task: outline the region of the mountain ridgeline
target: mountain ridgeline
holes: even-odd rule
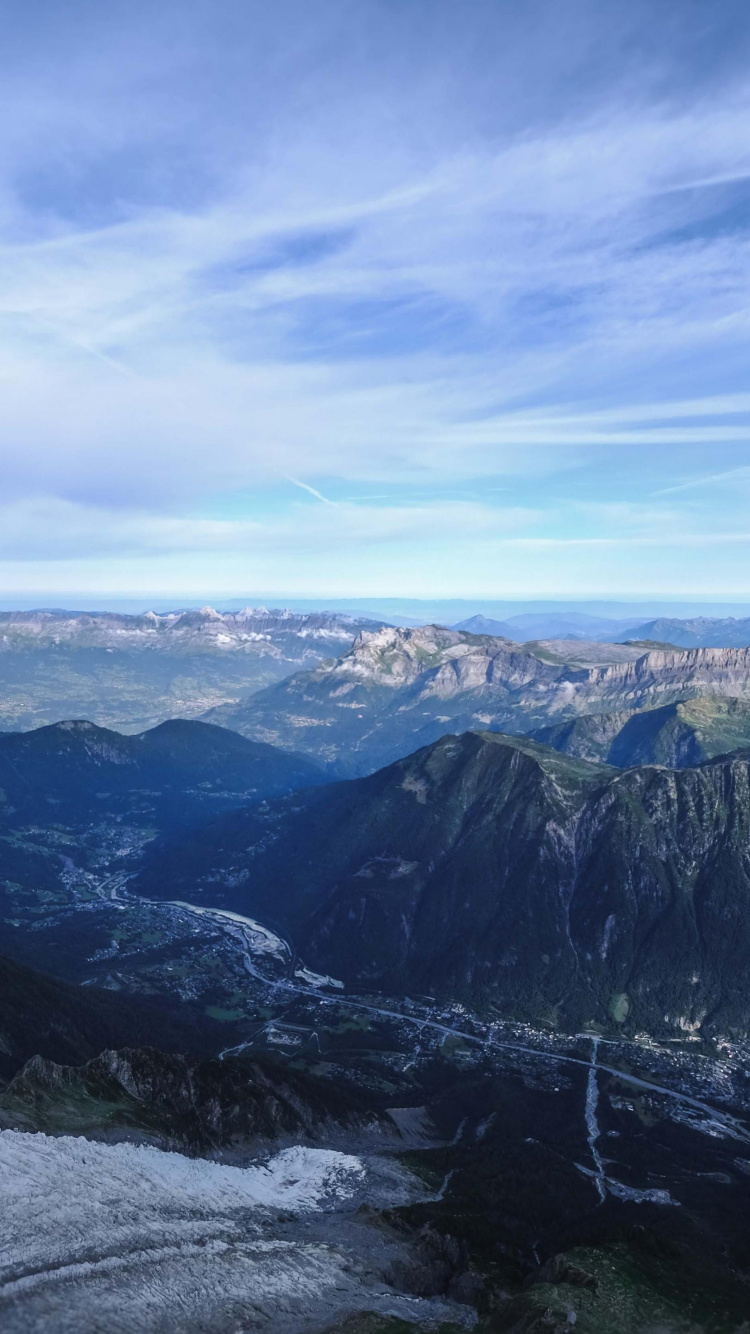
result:
[[[662,617],[629,627],[625,634],[614,637],[635,640],[652,640],[665,641],[680,647],[690,648],[707,647],[746,647],[750,645],[750,618],[727,617],[723,618],[699,616],[691,618],[678,618]]]
[[[143,1048],[104,1049],[88,1061],[69,1066],[35,1054],[0,1094],[0,1127],[104,1139],[136,1139],[170,1151],[214,1155],[229,1147],[263,1148],[283,1137],[323,1139],[332,1129],[372,1127],[375,1118],[365,1099],[352,1091],[339,1092],[334,1084],[290,1069],[271,1058],[249,1060],[207,1058],[163,1052],[151,1046]]]
[[[682,770],[648,767],[620,771],[574,759],[525,738],[469,733],[447,737],[368,777],[324,787],[233,815],[155,855],[134,885],[142,893],[228,907],[258,917],[286,933],[313,967],[355,988],[460,999],[473,1005],[496,1005],[505,1014],[569,1027],[592,1021],[603,1026],[687,1033],[704,1029],[746,1033],[750,1024],[750,978],[746,965],[750,943],[750,753]]]
[[[202,1012],[199,1007],[119,994],[67,984],[0,955],[0,1080],[14,1075],[33,1057],[79,1065],[97,1056],[105,1047],[141,1043],[157,1043],[167,1052],[186,1052],[205,1055],[215,1048],[218,1028]]]
[[[637,617],[615,618],[572,612],[549,611],[511,615],[504,620],[496,620],[477,614],[455,624],[453,628],[477,634],[488,634],[506,637],[519,642],[535,639],[564,639],[577,638],[602,641],[655,641],[685,648],[704,647],[745,647],[750,645],[750,617],[719,617],[705,616],[683,617],[663,616],[646,620]]]
[[[709,695],[650,709],[587,715],[532,733],[535,739],[566,754],[587,760],[600,761],[620,767],[655,764],[676,768],[688,767],[750,745],[750,700],[717,697]]]
[[[206,718],[252,738],[307,753],[341,776],[361,776],[449,733],[483,729],[524,734],[589,715],[632,713],[706,695],[750,701],[750,649],[672,649],[546,641],[524,645],[500,638],[429,626],[415,629],[386,629],[361,634],[346,654],[256,693],[239,706],[229,705],[208,712]]]
[[[137,812],[152,813],[157,826],[190,823],[248,802],[283,793],[324,781],[322,770],[310,759],[249,740],[234,732],[195,720],[174,720],[132,737],[82,721],[67,721],[26,732],[0,734],[0,826],[36,823],[88,824],[99,815],[133,816]]]

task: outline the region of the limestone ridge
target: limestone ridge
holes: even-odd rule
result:
[[[226,705],[205,716],[254,738],[306,752],[348,774],[363,774],[445,734],[480,728],[523,733],[588,714],[640,710],[706,694],[750,699],[750,649],[640,649],[633,646],[589,645],[588,661],[582,661],[582,643],[570,645],[571,661],[552,643],[520,645],[506,639],[431,626],[410,629],[390,628],[360,634],[349,651],[332,663],[327,662],[257,693],[239,706]]]
[[[294,613],[286,609],[246,608],[237,612],[220,612],[207,606],[196,610],[131,615],[107,612],[71,612],[52,610],[0,612],[0,653],[49,647],[105,648],[165,652],[226,652],[238,651],[280,656],[293,640],[302,642],[296,646],[304,652],[304,646],[339,649],[350,642],[362,628],[378,628],[381,622],[334,613]]]
[[[750,1027],[750,980],[746,965],[750,943],[750,752],[680,771],[648,766],[623,772],[569,758],[525,738],[475,733],[446,738],[364,779],[337,784],[234,816],[157,856],[141,877],[139,891],[158,896],[162,885],[190,901],[220,902],[283,928],[314,968],[342,978],[349,987],[429,994],[498,1005],[505,1014],[574,1026],[589,1021],[681,1032],[705,1028],[746,1033]]]

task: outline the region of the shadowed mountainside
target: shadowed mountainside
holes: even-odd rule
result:
[[[750,1023],[750,985],[745,961],[750,947],[750,757],[745,753],[682,771],[645,767],[622,772],[570,758],[528,739],[474,732],[444,739],[368,777],[310,791],[260,809],[240,811],[187,839],[155,851],[134,886],[154,898],[164,894],[245,911],[289,934],[310,965],[361,989],[422,993],[500,1006],[504,1013],[576,1026],[587,1021],[684,1032],[706,1025],[745,1033]]]
[[[0,955],[0,1077],[13,1077],[30,1058],[37,1056],[53,1061],[78,1065],[95,1057],[106,1048],[138,1043],[157,1043],[167,1052],[209,1053],[228,1030],[206,1017],[200,1007],[134,997],[65,983]]]
[[[587,715],[565,723],[536,731],[533,738],[566,754],[591,761],[601,761],[620,767],[648,764],[657,764],[677,768],[692,766],[750,745],[750,700],[706,696],[633,713],[627,712]]]
[[[172,720],[142,734],[128,736],[81,721],[62,722],[28,732],[0,734],[0,826],[34,821],[40,823],[88,823],[99,814],[133,814],[142,808],[154,812],[157,823],[188,823],[237,805],[325,781],[321,769],[309,758],[280,750],[263,743],[252,742],[233,731],[193,720]]]

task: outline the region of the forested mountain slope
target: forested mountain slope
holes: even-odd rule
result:
[[[232,731],[195,720],[174,720],[132,737],[80,720],[63,722],[27,732],[0,735],[0,826],[36,822],[42,824],[88,824],[101,815],[142,816],[151,812],[156,823],[189,823],[238,805],[324,781],[322,771],[311,759],[248,740]]]
[[[232,816],[155,854],[134,885],[141,893],[223,905],[248,913],[286,932],[310,964],[353,987],[424,993],[502,1007],[502,1012],[571,1026],[589,1021],[685,1032],[707,1025],[745,1033],[750,1026],[750,756],[745,752],[683,771],[647,766],[622,772],[575,760],[525,738],[473,733],[444,739],[368,777],[321,788]]]

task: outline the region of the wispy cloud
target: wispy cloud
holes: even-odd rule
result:
[[[448,501],[426,504],[372,506],[347,503],[332,505],[333,514],[316,507],[301,507],[292,512],[258,518],[229,519],[166,515],[144,508],[122,508],[114,513],[104,506],[82,505],[49,497],[0,505],[0,560],[19,559],[32,561],[86,559],[87,554],[99,558],[118,554],[219,553],[297,552],[344,552],[355,558],[358,547],[377,548],[421,542],[433,543],[444,539],[465,541],[481,537],[503,538],[534,526],[535,511],[513,507],[496,508],[478,502]]]
[[[728,486],[750,483],[750,465],[719,472],[702,474],[688,479],[682,482],[659,490],[655,495],[673,495],[685,492],[701,490],[705,487]],[[743,485],[743,493],[745,489]]]
[[[339,534],[350,520],[344,497],[355,482],[399,489],[399,515],[412,511],[413,546],[399,567],[421,578],[419,544],[447,511],[420,503],[425,484],[445,494],[469,482],[508,499],[507,508],[554,541],[635,541],[634,528],[718,534],[743,522],[717,479],[739,477],[750,441],[750,398],[745,387],[750,315],[750,87],[746,75],[750,18],[733,0],[717,16],[710,50],[690,4],[679,33],[647,3],[583,4],[564,22],[553,0],[537,0],[524,11],[484,5],[384,8],[380,0],[357,7],[229,3],[220,23],[200,0],[176,7],[168,0],[158,9],[115,3],[97,18],[77,3],[29,42],[29,16],[10,26],[0,146],[0,343],[3,353],[0,453],[5,501],[39,525],[45,504],[71,505],[95,550],[99,523],[133,552],[190,540],[204,553],[225,539],[195,518],[217,497],[254,491],[259,511],[281,477],[314,497]],[[368,507],[359,504],[349,537],[351,568],[366,576],[372,560]],[[2,546],[8,557],[35,549],[33,536],[11,521]],[[273,506],[287,506],[289,550],[294,549],[295,501],[274,495]],[[444,542],[470,544],[472,530],[445,524]],[[328,540],[323,523],[305,531],[309,549]],[[676,497],[670,512],[655,518],[654,495]],[[654,61],[630,57],[646,32]],[[250,541],[253,517],[227,541]]]

